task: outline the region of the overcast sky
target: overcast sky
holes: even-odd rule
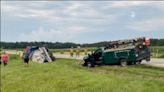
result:
[[[2,1],[1,4],[1,41],[8,41],[12,42],[19,41],[33,41],[64,42],[89,43],[93,43],[94,42],[115,40],[122,39],[132,38],[144,36],[154,38],[164,38],[164,1]]]

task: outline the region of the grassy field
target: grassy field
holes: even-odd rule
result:
[[[115,66],[104,66],[93,68],[82,67],[82,66],[78,64],[76,60],[66,59],[59,59],[52,63],[39,64],[30,62],[30,66],[29,67],[25,67],[19,58],[15,56],[10,56],[10,60],[8,66],[5,67],[1,65],[1,92],[164,92],[164,68],[159,68],[142,65],[133,65],[125,67]]]
[[[164,46],[155,46],[150,48],[152,56],[152,57],[157,58],[164,58]]]

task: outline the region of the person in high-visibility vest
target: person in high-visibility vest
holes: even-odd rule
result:
[[[84,54],[87,55],[88,53],[88,49],[86,47],[84,50]]]
[[[79,57],[80,53],[80,47],[78,46],[76,50],[76,57]]]
[[[76,49],[76,57],[79,57],[80,53],[79,49]]]
[[[18,54],[21,59],[23,58],[23,52],[22,51],[18,51]]]
[[[70,56],[73,57],[73,48],[74,47],[70,48]]]

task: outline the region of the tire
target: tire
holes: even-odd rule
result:
[[[128,62],[128,65],[132,65],[134,63],[132,62]]]
[[[84,62],[83,66],[87,66],[87,62]]]
[[[150,58],[146,58],[146,61],[149,62],[150,60]]]
[[[95,65],[93,63],[89,62],[87,64],[88,67],[95,67]]]
[[[127,63],[127,59],[121,59],[120,61],[120,65],[123,67],[127,66],[128,62]]]
[[[142,60],[139,60],[135,63],[137,64],[141,64]]]
[[[55,56],[51,56],[52,61],[55,61],[56,60]]]

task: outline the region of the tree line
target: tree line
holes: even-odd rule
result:
[[[88,44],[90,43],[86,44],[80,44],[68,42],[63,43],[61,42],[0,42],[1,48],[8,49],[13,49],[20,48],[18,49],[26,48],[26,46],[45,46],[45,44],[48,48],[52,49],[56,49],[69,48],[74,47],[74,48],[78,46],[83,47],[99,47],[103,46],[108,45],[110,41],[105,41],[103,42],[92,43]],[[150,40],[151,42],[151,46],[164,46],[164,39],[152,39]]]

